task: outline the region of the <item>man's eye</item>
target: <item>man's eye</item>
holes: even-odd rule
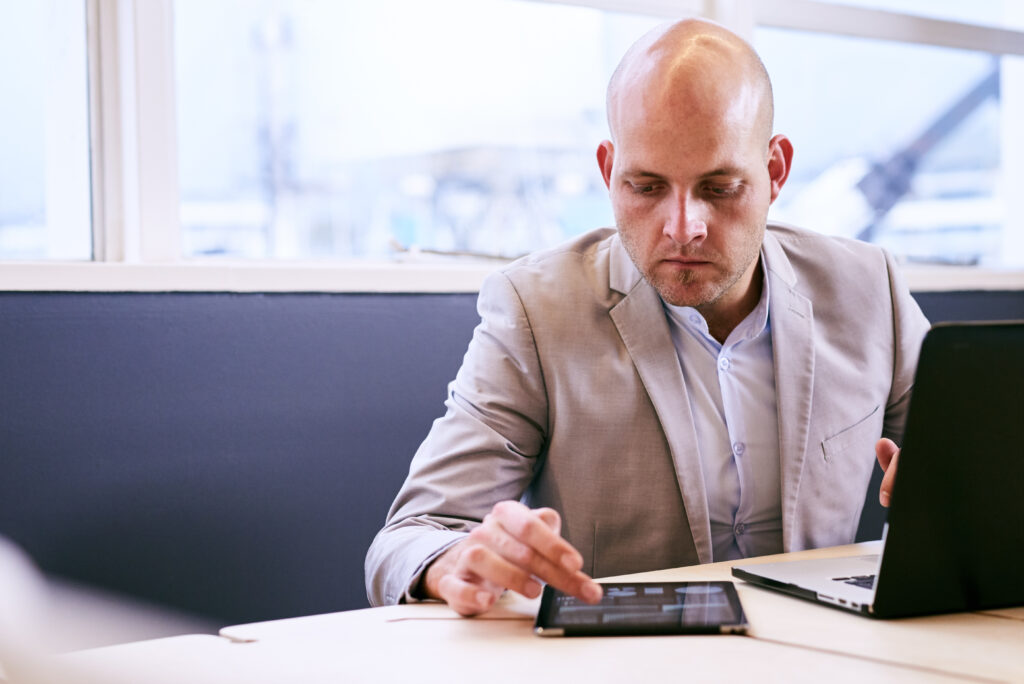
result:
[[[734,196],[740,191],[740,185],[730,185],[728,186],[707,186],[706,190],[712,197],[722,198]]]
[[[638,194],[644,195],[653,193],[656,189],[655,184],[632,184],[633,191]]]

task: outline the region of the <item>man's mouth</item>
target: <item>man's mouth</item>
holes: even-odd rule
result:
[[[705,259],[686,257],[670,257],[663,260],[663,261],[684,266],[696,266],[710,264],[711,262]]]

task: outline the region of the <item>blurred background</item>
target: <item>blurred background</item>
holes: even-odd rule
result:
[[[606,82],[623,51],[636,37],[666,18],[640,1],[634,15],[602,8],[610,3],[513,0],[386,0],[370,3],[315,0],[175,0],[171,4],[172,113],[163,112],[173,131],[177,249],[181,259],[233,258],[246,260],[397,259],[410,250],[513,257],[614,221],[594,157],[596,144],[607,135],[603,101]],[[753,22],[751,37],[770,71],[776,94],[776,130],[791,136],[797,150],[792,175],[771,216],[817,230],[879,242],[907,261],[996,267],[1024,265],[1021,219],[1011,216],[1010,199],[1021,185],[1024,75],[1020,56],[911,42],[844,35],[843,15],[825,13],[821,30],[800,30]],[[90,41],[90,3],[76,0],[0,4],[0,90],[7,105],[0,112],[0,260],[94,259],[96,127],[103,123],[90,78]],[[885,23],[894,12],[943,20],[952,36],[981,25],[1024,33],[1024,3],[1009,0],[850,0],[803,5],[858,6]]]

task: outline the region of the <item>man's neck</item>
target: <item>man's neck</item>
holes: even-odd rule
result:
[[[742,294],[726,302],[729,292],[717,301],[696,307],[707,323],[709,334],[722,345],[735,327],[746,318],[757,305],[760,300],[763,283],[763,274],[759,258],[755,263],[752,271],[747,278],[748,282],[745,288],[735,288]]]

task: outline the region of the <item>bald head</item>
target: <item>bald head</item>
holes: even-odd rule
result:
[[[751,46],[733,33],[715,23],[697,19],[688,19],[658,27],[641,38],[628,50],[612,76],[607,93],[607,115],[613,142],[623,127],[652,116],[677,116],[681,122],[687,116],[702,116],[719,120],[722,125],[747,128],[767,144],[772,135],[773,107],[771,84],[765,67]]]

